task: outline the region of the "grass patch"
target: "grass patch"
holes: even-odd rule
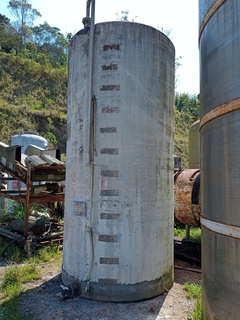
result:
[[[1,304],[0,317],[1,320],[25,320],[27,315],[24,315],[18,310],[17,303],[19,297],[26,289],[26,285],[28,282],[36,280],[41,278],[41,272],[40,268],[37,264],[45,263],[49,263],[53,262],[60,265],[62,260],[62,251],[58,249],[57,245],[52,244],[52,245],[44,247],[35,252],[33,257],[27,259],[21,254],[21,262],[24,262],[24,265],[20,265],[14,264],[6,268],[3,280],[0,289],[0,300]],[[11,242],[2,239],[0,244],[1,248],[9,244]],[[14,248],[8,248],[13,254],[15,249],[16,245],[10,245]],[[21,252],[24,251],[19,248],[17,249]],[[32,318],[28,315],[28,320]]]
[[[4,301],[8,301],[13,298],[18,296],[24,291],[23,286],[22,284],[31,281],[36,280],[41,278],[40,270],[39,270],[35,264],[29,264],[25,265],[14,265],[6,268],[4,275],[4,278],[2,283],[1,288],[3,292],[3,299]]]
[[[30,258],[29,261],[33,261],[33,262],[37,263],[55,262],[61,261],[62,257],[62,251],[58,249],[58,248],[55,244],[51,244],[53,245],[46,246],[39,250],[38,250],[34,256],[35,257]]]
[[[18,283],[13,283],[9,284],[4,287],[2,287],[2,298],[4,302],[9,301],[13,298],[17,297],[23,292],[23,288],[21,284],[22,283],[16,282]]]
[[[16,298],[13,299],[5,303],[1,306],[0,317],[1,320],[26,320],[26,315],[24,315],[20,312],[18,311],[17,304],[18,299]],[[28,320],[30,319],[28,316]]]
[[[0,236],[0,254],[4,255],[5,260],[8,265],[12,265],[21,263],[30,264],[36,264],[41,263],[50,262],[54,261],[55,262],[62,259],[62,252],[56,244],[54,243],[44,246],[43,247],[39,249],[35,249],[35,251],[33,251],[33,256],[29,258],[26,258],[26,252],[17,245],[12,241],[8,239],[4,238]]]
[[[190,316],[189,314],[188,320],[202,320],[202,290],[200,285],[192,283],[185,283],[184,286],[185,291],[186,290],[188,299],[194,299],[195,301],[195,307]]]
[[[24,292],[24,288],[23,283],[37,279],[40,277],[40,273],[36,266],[32,265],[26,265],[22,266],[12,265],[14,266],[7,267],[5,271],[4,278],[1,287],[1,293],[0,298],[1,304],[0,319],[5,320],[25,320],[26,316],[24,315],[18,310],[17,305],[18,297]]]
[[[1,237],[0,238],[0,254],[2,257],[4,253],[4,257],[8,264],[14,264],[22,262],[25,256],[23,250],[22,250],[12,241],[8,239]]]
[[[190,227],[190,240],[192,240],[200,243],[201,241],[201,228],[194,227]],[[174,236],[185,239],[187,239],[186,235],[186,231],[184,227],[174,227]]]

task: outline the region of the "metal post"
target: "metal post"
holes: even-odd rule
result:
[[[27,165],[27,175],[26,188],[26,192],[25,209],[25,223],[24,234],[26,237],[28,233],[28,229],[29,211],[30,198],[31,184],[31,166],[29,162]]]

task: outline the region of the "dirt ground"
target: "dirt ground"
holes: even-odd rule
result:
[[[51,267],[42,266],[42,273],[43,277],[39,280],[27,284],[26,292],[21,297],[18,304],[19,309],[26,315],[26,320],[30,319],[30,314],[32,320],[84,320],[88,319],[111,320],[115,319],[120,320],[161,320],[165,319],[174,320],[185,320],[189,319],[189,315],[194,307],[194,301],[187,299],[184,287],[184,283],[188,282],[200,284],[201,278],[200,268],[179,260],[175,259],[175,278],[173,286],[168,292],[152,299],[138,302],[123,303],[103,302],[85,299],[78,296],[61,301],[58,296],[62,290],[60,286],[62,284],[61,279],[60,267]],[[0,265],[0,280],[4,272]],[[186,269],[197,268],[198,272],[186,270]]]

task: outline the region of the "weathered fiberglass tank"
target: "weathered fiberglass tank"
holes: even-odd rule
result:
[[[68,128],[65,201],[64,242],[63,255],[62,278],[64,285],[77,287],[78,293],[87,298],[108,301],[134,301],[149,298],[162,293],[173,285],[173,138],[174,118],[173,114],[174,96],[174,68],[175,52],[173,44],[164,34],[149,26],[127,22],[107,22],[93,25],[78,32],[73,38],[69,47],[68,118]]]
[[[240,183],[240,174],[238,169],[240,150],[240,93],[239,89],[240,83],[240,2],[236,0],[217,1],[209,0],[199,0],[200,24],[199,46],[200,52],[200,89],[201,119],[200,124],[201,154],[201,187],[202,203],[201,210],[202,248],[202,274],[203,308],[204,319],[232,320],[239,319],[240,309],[240,216],[239,207]]]

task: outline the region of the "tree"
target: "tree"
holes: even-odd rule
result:
[[[180,56],[176,58],[175,61],[175,89],[177,88],[180,81],[180,77],[178,73],[178,69],[180,68],[182,64],[181,61],[182,57]]]
[[[22,44],[24,49],[25,49],[27,40],[31,37],[31,28],[36,18],[41,17],[41,14],[29,4],[28,0],[10,0],[8,6],[12,14],[16,19],[15,26],[16,29],[19,33],[21,37],[21,44]]]
[[[66,49],[67,51],[68,41],[64,37],[59,28],[52,27],[46,22],[38,26],[32,28],[32,42],[37,46],[39,51],[47,56],[51,64],[55,67],[61,65],[65,65],[67,60]]]
[[[178,70],[181,66],[182,65],[181,62],[182,57],[180,56],[175,58],[175,89],[176,89],[180,81],[180,77],[178,73]],[[172,31],[171,29],[167,29],[162,26],[162,27],[157,26],[159,27],[157,28],[169,38],[171,39],[170,36]]]
[[[178,111],[183,113],[188,116],[193,118],[197,118],[199,117],[199,113],[200,103],[197,96],[195,95],[189,95],[186,93],[178,94],[178,92],[175,96],[175,107]]]
[[[18,47],[19,40],[19,36],[17,32],[12,26],[9,19],[5,16],[0,14],[0,50],[5,52],[8,53],[16,52]]]

